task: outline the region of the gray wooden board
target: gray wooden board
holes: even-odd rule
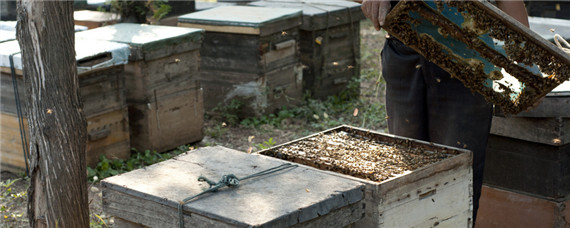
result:
[[[556,146],[564,145],[570,143],[570,118],[564,118],[560,117],[554,118],[506,117],[502,117],[494,116],[490,133],[496,135],[518,139],[533,142]]]
[[[235,33],[239,33],[265,35],[296,27],[302,24],[302,19],[301,10],[294,9],[272,8],[271,9],[248,6],[224,6],[188,14],[182,15],[178,18],[179,26],[204,28],[207,31],[225,31]]]
[[[228,25],[259,28],[267,25],[273,22],[290,18],[298,17],[302,14],[300,10],[286,9],[273,8],[269,10],[261,8],[244,6],[223,6],[199,12],[192,13],[180,16],[178,21],[186,23],[195,23],[217,25]]]
[[[267,0],[263,1],[257,1],[247,4],[253,6],[280,8],[301,9],[303,14],[303,23],[300,28],[303,30],[312,31],[340,25],[359,21],[365,19],[364,15],[362,12],[360,4],[354,2],[341,0],[329,0],[325,1],[319,0],[307,0],[303,1],[293,0]]]
[[[178,53],[199,49],[203,38],[203,34],[204,30],[200,29],[140,24],[123,23],[119,24],[111,25],[76,33],[76,38],[78,39],[111,41],[128,44],[131,49],[131,54],[128,60],[150,60]]]
[[[266,224],[274,224],[280,227],[291,226],[323,216],[335,210],[361,201],[364,196],[363,187],[361,183],[321,172],[309,167],[300,166],[264,176],[242,181],[239,186],[232,188],[224,188],[215,193],[208,194],[189,202],[184,207],[185,218],[204,217],[211,221],[216,220],[235,226],[262,226]],[[145,202],[156,205],[156,212],[146,211],[147,220],[159,219],[166,214],[173,218],[177,218],[177,205],[182,199],[198,194],[209,186],[205,183],[197,180],[200,175],[216,181],[223,175],[234,174],[240,178],[286,163],[281,160],[264,156],[249,154],[218,146],[202,148],[185,153],[170,160],[127,173],[102,180],[104,199],[104,210],[109,214],[137,223],[140,221],[131,221],[126,215],[138,213],[133,205]],[[132,203],[111,208],[107,206],[112,204],[113,199],[105,198],[107,194],[122,194],[124,198],[132,198]],[[178,220],[166,221],[164,226],[178,226]],[[152,224],[141,224],[147,226]]]

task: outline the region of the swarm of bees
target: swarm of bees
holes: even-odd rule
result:
[[[408,173],[412,171],[430,164],[435,163],[452,156],[444,151],[432,150],[428,150],[403,144],[390,144],[368,139],[343,131],[332,131],[334,132],[324,133],[273,149],[268,155],[311,166],[322,169],[329,170],[357,177],[379,182]]]

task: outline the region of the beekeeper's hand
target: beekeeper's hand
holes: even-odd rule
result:
[[[391,8],[390,0],[363,0],[362,3],[361,7],[364,14],[367,18],[371,20],[376,30],[380,30],[384,24],[386,16],[390,10]]]

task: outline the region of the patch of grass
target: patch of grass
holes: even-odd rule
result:
[[[108,159],[103,155],[100,156],[100,160],[95,168],[87,167],[88,175],[88,181],[94,182],[112,176],[127,172],[150,165],[163,161],[167,160],[188,150],[190,146],[186,145],[183,145],[174,150],[170,151],[166,153],[159,153],[155,151],[146,150],[143,152],[139,152],[133,147],[133,153],[130,158],[126,160],[120,159]]]
[[[26,180],[19,178],[17,179],[10,179],[0,182],[0,202],[3,202],[0,206],[0,219],[2,226],[0,227],[9,227],[18,224],[24,225],[27,221],[27,218],[24,217],[24,212],[20,212],[16,209],[24,207],[27,202],[27,190],[18,191],[12,188],[15,182],[24,181]]]

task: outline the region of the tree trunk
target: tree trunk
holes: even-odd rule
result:
[[[18,0],[18,18],[17,35],[22,52],[23,72],[25,80],[27,111],[30,133],[30,169],[31,183],[28,193],[28,214],[31,227],[89,227],[89,221],[85,160],[86,140],[86,121],[81,108],[74,45],[73,1]]]

